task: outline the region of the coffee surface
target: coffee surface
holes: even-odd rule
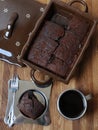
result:
[[[75,118],[80,115],[81,115],[82,111],[83,113],[84,108],[84,104],[82,96],[77,92],[75,91],[69,91],[65,93],[61,96],[59,104],[60,109],[63,115],[64,114],[66,117],[71,118]]]

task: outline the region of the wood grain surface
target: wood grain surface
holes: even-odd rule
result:
[[[0,130],[10,130],[8,129],[15,130],[98,130],[98,26],[94,35],[94,36],[91,40],[91,41],[90,45],[86,51],[85,55],[82,60],[78,67],[76,72],[73,76],[68,85],[65,84],[61,82],[57,81],[54,82],[51,95],[50,102],[50,106],[51,124],[48,126],[43,126],[32,124],[25,124],[15,125],[14,127],[10,128],[4,124],[4,117],[7,103],[8,85],[8,80],[12,77],[14,73],[17,73],[22,80],[30,80],[30,68],[28,67],[22,68],[12,65],[9,64],[2,61],[0,61]],[[88,102],[88,108],[86,113],[81,119],[74,121],[70,121],[65,119],[58,113],[56,105],[57,99],[60,93],[64,90],[68,89],[71,88],[75,88],[80,90],[86,95],[92,92],[93,96],[92,100]],[[87,2],[89,10],[89,13],[93,18],[98,19],[98,0],[84,0]],[[43,0],[42,2],[46,3],[50,1]],[[63,1],[67,2],[70,0],[64,0]],[[83,7],[78,7],[81,8]]]

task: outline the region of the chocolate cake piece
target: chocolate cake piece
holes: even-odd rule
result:
[[[33,93],[31,90],[29,91],[28,91],[25,93],[23,95],[20,100],[18,105],[17,106],[22,113],[26,116],[30,118],[35,119],[41,115],[44,111],[45,110],[45,106],[41,103]]]
[[[46,66],[46,65],[49,58],[49,56],[46,52],[46,54],[42,52],[40,51],[42,50],[39,50],[35,48],[35,50],[33,47],[30,51],[30,53],[28,55],[28,60],[33,63],[37,64],[41,66]]]
[[[57,24],[63,26],[66,30],[68,28],[69,20],[68,18],[61,15],[57,13],[56,15],[55,13],[51,19],[51,21]]]
[[[59,45],[54,53],[55,57],[56,57],[64,61],[65,61],[68,55],[68,47],[67,49],[66,44],[62,43],[59,44],[61,45]]]
[[[88,22],[83,19],[78,17],[79,16],[75,16],[71,19],[73,20],[70,20],[69,25],[70,29],[77,37],[80,41],[82,41],[86,34],[89,28],[89,22]]]
[[[54,47],[55,49],[57,45],[58,47],[58,43],[51,39],[43,35],[39,34],[39,36],[38,34],[31,47],[32,48],[36,49],[34,48],[42,50],[46,48],[47,46],[48,51],[52,51],[50,49],[54,50]]]
[[[75,33],[68,31],[66,31],[66,33],[64,37],[60,39],[60,44],[64,44],[68,50],[69,52],[70,50],[73,55],[75,51],[76,53],[80,47],[81,43],[78,39],[76,35],[73,34]]]
[[[60,38],[64,35],[64,28],[57,24],[50,21],[45,21],[45,22],[40,32],[40,35],[45,36],[54,40],[58,40]]]
[[[58,75],[64,77],[67,73],[68,67],[67,67],[65,62],[60,59],[55,57],[52,61],[51,63],[47,64],[47,68],[48,70],[53,72]]]
[[[53,59],[50,63],[47,64],[47,69],[52,72],[64,78],[67,76],[69,76],[67,75],[71,72],[70,71],[72,68],[74,64],[77,59],[77,55],[72,55],[70,51],[69,54],[67,58],[66,57],[66,61],[64,61],[56,57],[54,58]]]
[[[73,56],[76,54],[78,54],[78,52],[80,48],[79,48],[81,44],[80,43],[76,36],[71,32],[69,31],[67,31],[64,37],[60,39],[60,44],[56,50],[55,52],[55,56],[60,59],[64,61],[65,63],[68,58],[69,56],[69,54]]]
[[[43,36],[38,36],[31,47],[28,54],[27,59],[32,62],[42,66],[46,66],[47,63],[51,55],[54,51],[55,49],[58,45],[58,43],[53,40],[48,38],[44,36],[42,37]]]

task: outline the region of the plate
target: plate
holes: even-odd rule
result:
[[[12,79],[11,78],[8,82],[8,98],[6,110],[4,120],[5,124],[9,126],[10,127],[16,124],[25,123],[33,123],[43,125],[49,125],[51,122],[49,111],[49,105],[50,97],[52,86],[52,84],[50,85],[46,88],[39,88],[33,81],[19,80],[19,88],[16,92],[15,96],[14,109],[14,119],[12,119],[11,113],[12,115],[11,110],[10,112],[13,102],[13,94],[11,89],[10,88],[10,83]],[[47,101],[47,107],[45,111],[41,116],[34,120],[23,115],[19,110],[17,106],[20,98],[23,93],[29,90],[32,90],[37,91],[41,93],[43,93],[45,99],[46,97]],[[42,101],[42,98],[39,100]]]

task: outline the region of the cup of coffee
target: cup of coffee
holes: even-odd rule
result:
[[[87,109],[87,101],[91,99],[92,98],[92,94],[89,94],[86,96],[81,92],[78,90],[74,89],[70,89],[68,90],[67,90],[63,92],[62,92],[58,98],[57,103],[57,108],[60,114],[65,118],[71,120],[75,120],[81,118],[85,113]]]

